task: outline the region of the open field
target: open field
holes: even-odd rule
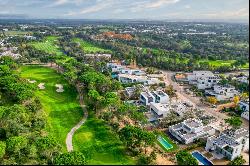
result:
[[[32,35],[32,32],[24,31],[5,31],[5,33],[4,31],[5,35],[9,36],[13,36],[17,35],[18,36],[22,36],[28,34],[30,34],[31,33]]]
[[[104,49],[96,46],[90,43],[85,41],[78,38],[74,38],[73,41],[74,42],[79,43],[81,47],[85,52],[86,53],[111,53],[111,51],[109,50]]]
[[[90,112],[88,120],[85,123],[75,134],[73,138],[73,143],[75,151],[76,150],[81,151],[86,155],[88,163],[89,164],[100,165],[98,164],[105,165],[114,165],[135,164],[135,161],[131,158],[126,156],[125,152],[125,148],[122,144],[122,143],[116,135],[110,131],[110,129],[106,126],[104,122],[95,118],[92,112],[91,114]]]
[[[21,76],[24,78],[37,81],[36,84],[37,85],[41,83],[45,83],[45,90],[36,90],[36,95],[40,100],[42,104],[43,108],[47,115],[48,119],[46,129],[49,135],[53,136],[58,139],[58,140],[62,146],[64,151],[66,151],[66,146],[65,141],[67,134],[71,129],[73,127],[78,123],[83,116],[83,112],[77,99],[77,92],[75,88],[71,87],[63,77],[54,70],[49,68],[36,66],[25,66],[21,68]],[[61,93],[56,92],[55,84],[62,84],[65,91]],[[77,142],[80,143],[82,142]]]
[[[212,66],[216,67],[225,66],[232,66],[230,65],[236,61],[234,60],[226,60],[228,61],[222,60],[218,60],[214,61],[208,60],[202,60],[198,62],[207,62]],[[249,68],[249,64],[248,61],[246,65],[242,66],[242,69],[248,69]]]
[[[58,38],[59,37],[54,36],[51,36],[47,37],[43,40],[45,41],[39,42],[32,42],[31,45],[35,47],[37,49],[43,51],[47,52],[46,53],[58,55],[63,55],[63,53],[56,44],[56,42]]]

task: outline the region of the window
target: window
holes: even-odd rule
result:
[[[236,148],[235,153],[237,153],[238,149],[237,150]]]

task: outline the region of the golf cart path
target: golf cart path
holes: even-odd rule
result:
[[[80,91],[78,86],[77,85],[77,89],[79,93],[79,95],[80,105],[84,113],[84,116],[78,124],[71,129],[71,130],[67,135],[66,139],[66,143],[67,151],[69,152],[73,151],[73,146],[72,139],[75,132],[77,130],[83,125],[88,117],[88,113],[86,107],[85,103],[84,105],[83,97],[82,93]]]

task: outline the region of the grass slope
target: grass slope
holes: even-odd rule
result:
[[[44,51],[47,53],[58,55],[63,55],[63,53],[56,44],[56,43],[58,39],[58,37],[54,36],[51,36],[47,37],[43,40],[45,41],[39,42],[32,42],[31,45],[35,47],[35,48],[39,50]]]
[[[95,118],[93,114],[90,114],[88,119],[84,125],[76,132],[73,138],[73,143],[75,150],[82,151],[87,157],[88,164],[93,165],[128,165],[135,164],[135,161],[131,158],[126,156],[125,152],[125,148],[122,144],[122,143],[116,135],[110,131],[109,127],[105,125],[103,121],[96,118]]]
[[[85,52],[86,53],[111,53],[111,51],[109,50],[104,49],[96,46],[86,41],[82,40],[78,38],[74,38],[73,41],[74,42],[79,43],[81,47]]]
[[[83,116],[82,110],[77,99],[77,93],[75,89],[71,87],[63,77],[54,70],[49,68],[36,66],[24,66],[21,70],[21,77],[37,81],[36,85],[40,83],[45,83],[46,90],[37,90],[36,95],[40,100],[45,111],[47,113],[48,119],[46,130],[48,134],[53,136],[58,139],[58,140],[63,147],[64,151],[66,151],[66,145],[65,141],[67,133],[78,123]],[[56,90],[55,84],[63,84],[65,92],[61,93],[57,93]]]

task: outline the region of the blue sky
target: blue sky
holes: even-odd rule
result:
[[[24,15],[30,18],[65,18],[88,19],[248,19],[249,15],[249,0],[0,0],[0,16],[9,15]]]

